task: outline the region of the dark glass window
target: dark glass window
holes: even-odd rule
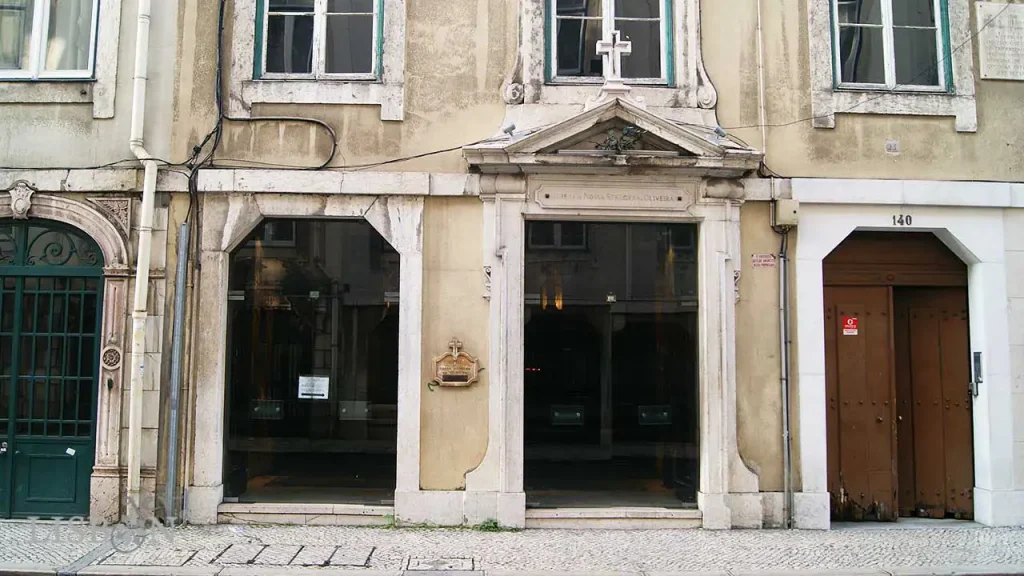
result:
[[[565,77],[599,77],[603,75],[603,56],[597,53],[597,43],[603,39],[606,19],[611,29],[620,31],[621,39],[631,41],[631,53],[622,57],[622,78],[655,79],[662,78],[662,59],[666,48],[662,42],[662,5],[665,0],[614,0],[606,11],[605,0],[557,0],[554,6],[555,31],[554,56],[557,64],[554,75]]]
[[[248,501],[318,501],[378,503],[391,501],[394,485],[397,418],[399,253],[370,247],[388,244],[366,221],[267,220],[232,255],[229,289],[228,455],[225,462],[226,496]]]
[[[374,73],[376,20],[375,0],[327,0],[321,3],[314,0],[267,0],[266,73],[312,75],[368,75]]]
[[[524,365],[525,405],[525,478],[528,506],[646,505],[679,506],[695,504],[698,481],[697,288],[697,226],[691,225],[562,222],[528,222],[525,272]],[[537,245],[537,238],[563,238],[567,229],[575,239],[582,233],[586,250],[557,250]]]
[[[838,62],[843,83],[872,84],[893,88],[899,85],[924,86],[941,86],[941,72],[943,68],[940,47],[941,33],[936,9],[938,0],[834,0],[838,31]]]

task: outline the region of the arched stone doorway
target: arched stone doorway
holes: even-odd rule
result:
[[[56,274],[16,273],[11,262],[0,263],[1,286],[11,282],[15,299],[20,285],[24,295],[27,283],[36,293],[48,293],[48,305],[74,295],[96,299],[88,304],[96,313],[94,325],[85,326],[77,333],[66,331],[60,333],[78,341],[87,344],[90,349],[75,357],[76,371],[82,372],[77,363],[83,361],[86,376],[58,373],[57,383],[66,378],[82,378],[77,388],[67,388],[81,395],[84,386],[90,399],[87,415],[76,411],[74,420],[61,416],[58,404],[55,421],[50,419],[49,406],[43,403],[39,408],[43,417],[37,421],[34,403],[27,406],[29,418],[22,418],[32,439],[55,438],[40,459],[39,474],[56,460],[71,458],[80,464],[73,494],[56,486],[55,509],[39,509],[23,506],[38,495],[29,491],[18,505],[8,498],[7,515],[88,515],[94,522],[117,521],[121,508],[119,469],[120,420],[123,365],[123,344],[129,281],[127,230],[128,217],[119,218],[113,210],[101,211],[84,199],[35,192],[24,182],[18,182],[10,192],[12,201],[0,205],[0,223],[9,230],[19,229],[27,241],[32,229],[51,235],[56,232],[70,235],[82,251],[75,266],[71,258],[61,263],[68,252],[42,244],[35,263],[43,262],[60,269]],[[122,216],[128,215],[132,199],[123,197],[100,199],[96,204],[121,209]],[[19,427],[18,405],[4,405],[10,426]],[[84,452],[65,439],[83,437],[88,448]],[[37,330],[29,330],[20,340],[45,338]],[[9,455],[17,457],[15,445],[8,439]],[[27,250],[20,261],[25,267],[32,252]],[[48,386],[54,382],[52,369],[44,380]],[[90,429],[87,436],[79,436],[79,426]],[[47,329],[45,336],[48,345],[54,333]],[[86,338],[81,338],[87,327],[93,329]],[[22,331],[28,317],[22,312]],[[56,510],[57,505],[68,506],[68,510]],[[35,383],[36,375],[30,374],[29,379]],[[43,387],[43,399],[49,388]]]

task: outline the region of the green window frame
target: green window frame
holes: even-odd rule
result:
[[[673,0],[660,0],[661,66],[661,76],[656,78],[638,78],[622,77],[627,84],[640,85],[675,86],[674,37],[674,21]],[[604,81],[601,77],[576,75],[558,75],[556,45],[558,18],[556,14],[557,0],[545,0],[545,79],[546,83],[577,84],[599,84]],[[620,0],[600,0],[602,7],[602,22],[604,30],[611,31],[615,26],[615,4]]]
[[[269,0],[255,0],[253,78],[257,80],[330,80],[353,81],[380,81],[383,75],[384,15],[384,0],[372,0],[373,22],[370,73],[328,73],[325,68],[326,34],[326,23],[329,15],[339,15],[343,13],[328,12],[329,0],[313,0],[313,7],[310,11],[314,19],[312,69],[311,73],[294,73],[268,72],[266,68],[267,48],[267,29],[269,21]]]
[[[878,12],[864,17],[850,17],[851,9],[856,10],[867,4],[864,0],[829,0],[831,20],[831,47],[834,89],[868,90],[933,93],[937,92],[954,93],[954,86],[948,0],[929,0],[933,9],[934,21],[931,26],[896,21],[892,4],[903,0],[873,0]],[[898,68],[896,30],[902,33],[927,32],[934,29],[935,53],[934,83],[916,81],[930,71],[929,67],[912,70],[908,80],[903,70]],[[860,43],[869,31],[880,35],[884,76],[882,81],[844,80],[844,66],[843,43],[849,41],[852,50],[857,50],[856,59],[861,58]]]

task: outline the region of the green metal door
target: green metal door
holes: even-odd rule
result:
[[[88,515],[90,477],[94,461],[95,423],[103,265],[102,255],[96,243],[81,231],[53,222],[0,220],[0,517],[67,517]]]

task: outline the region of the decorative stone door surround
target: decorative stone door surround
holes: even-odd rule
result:
[[[1014,422],[1010,349],[1011,332],[1007,291],[1007,254],[1005,242],[1003,208],[1012,208],[1006,184],[934,182],[793,180],[793,196],[802,202],[796,253],[795,281],[796,297],[799,450],[802,487],[794,495],[795,527],[825,529],[831,525],[827,484],[827,452],[823,287],[822,260],[854,230],[931,231],[968,265],[969,316],[971,350],[982,354],[982,383],[974,404],[975,520],[986,525],[1024,525],[1024,492],[1014,474],[1014,427],[1021,424]],[[894,226],[893,214],[912,214],[913,226]],[[940,191],[945,206],[933,205]]]
[[[119,457],[122,389],[125,364],[123,360],[129,290],[129,251],[127,239],[131,199],[124,197],[107,197],[85,200],[36,191],[24,181],[16,182],[10,191],[11,200],[0,203],[0,219],[9,218],[47,219],[71,225],[89,235],[99,246],[104,258],[103,277],[104,281],[100,355],[97,402],[95,461],[90,483],[90,520],[95,523],[119,521],[121,501],[120,461]]]
[[[361,218],[367,220],[400,254],[399,352],[396,507],[402,506],[397,494],[419,491],[422,291],[423,277],[422,246],[423,196],[382,196],[331,194],[211,193],[204,196],[202,208],[201,275],[199,283],[199,317],[203,319],[196,327],[196,369],[194,380],[196,389],[192,470],[186,488],[186,521],[197,524],[217,523],[217,507],[223,501],[223,454],[225,438],[224,408],[226,384],[227,303],[230,254],[264,218]]]
[[[506,526],[525,526],[525,495],[523,487],[524,386],[523,381],[525,220],[549,218],[621,222],[692,222],[700,224],[698,256],[699,281],[700,483],[698,502],[705,528],[761,527],[762,509],[757,477],[741,460],[736,442],[735,299],[734,281],[740,253],[739,205],[738,200],[706,198],[704,182],[694,178],[617,176],[494,175],[481,178],[481,197],[484,203],[484,257],[489,283],[491,344],[489,362],[491,366],[488,449],[481,465],[467,476],[464,513],[469,524],[493,517]],[[606,198],[616,198],[605,203],[589,201],[578,193],[596,190]],[[550,202],[553,195],[578,201]]]

